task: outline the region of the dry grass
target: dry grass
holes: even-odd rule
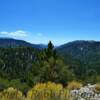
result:
[[[98,84],[96,84],[95,87],[95,91],[98,93],[100,93],[100,83]]]
[[[82,86],[82,84],[81,83],[76,81],[72,81],[71,83],[70,81],[67,87],[68,89],[72,90],[76,89],[80,89]]]

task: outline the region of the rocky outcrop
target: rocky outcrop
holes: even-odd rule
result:
[[[100,100],[100,92],[97,92],[95,88],[95,85],[87,84],[89,85],[79,88],[81,89],[76,89],[71,91],[71,95],[73,99],[74,100]]]

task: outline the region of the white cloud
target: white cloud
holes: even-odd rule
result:
[[[7,31],[0,32],[1,35],[4,35],[14,37],[26,37],[27,36],[27,32],[20,30],[13,32],[5,32]]]

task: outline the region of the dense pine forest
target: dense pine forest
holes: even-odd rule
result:
[[[49,45],[45,48],[39,49],[41,48],[36,48],[29,46],[25,46],[5,47],[1,47],[0,50],[0,89],[1,91],[6,88],[9,87],[14,87],[20,90],[24,93],[26,94],[29,89],[34,85],[38,83],[45,83],[49,81],[62,84],[64,86],[65,86],[70,82],[74,80],[81,82],[84,84],[91,83],[96,83],[100,82],[100,72],[99,67],[100,63],[98,59],[100,59],[99,57],[99,53],[100,52],[96,52],[98,55],[96,55],[93,53],[94,56],[92,58],[88,54],[88,59],[84,59],[84,61],[79,55],[79,58],[68,53],[62,53],[61,47],[59,47],[55,48],[51,41],[47,44]],[[90,54],[93,54],[91,53],[90,49],[88,52],[90,51]],[[64,50],[67,49],[63,46],[66,49],[62,49]],[[77,53],[77,49],[75,49],[76,51]],[[79,54],[82,56],[80,52]],[[84,62],[88,61],[87,62],[87,63]],[[68,48],[66,51],[67,52]],[[87,58],[87,53],[86,56]],[[73,48],[72,50],[74,50]],[[90,57],[90,60],[89,58]],[[91,60],[92,59],[94,60]],[[95,60],[96,59],[98,60]]]
[[[42,50],[31,48],[33,47],[23,47],[5,48],[0,48],[0,81],[1,89],[8,87],[6,86],[15,85],[13,86],[19,85],[17,88],[21,89],[20,88],[20,87],[24,89],[24,87],[23,86],[27,89],[35,84],[39,82],[45,82],[49,81],[66,84],[69,80],[73,79],[74,76],[71,70],[70,72],[69,69],[67,65],[64,65],[63,60],[58,57],[58,55],[51,42],[48,44],[48,48]],[[23,85],[20,84],[25,84]]]

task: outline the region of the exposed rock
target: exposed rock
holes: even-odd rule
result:
[[[71,91],[71,95],[73,99],[74,100],[100,100],[100,93],[96,93],[95,90],[95,85],[88,84],[87,86],[81,87],[79,90],[75,89],[77,90],[73,90]]]

